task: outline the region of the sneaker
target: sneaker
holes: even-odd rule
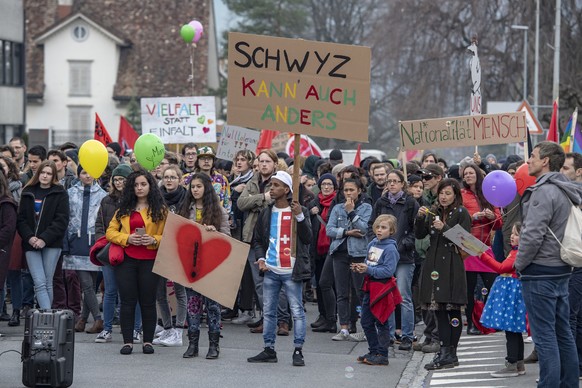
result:
[[[238,316],[238,312],[230,309],[227,309],[221,313],[221,319],[224,321],[230,321]]]
[[[364,359],[364,363],[368,364],[369,365],[380,366],[384,366],[389,364],[388,357],[378,354],[377,355],[373,355]]]
[[[112,340],[112,332],[107,330],[103,330],[97,337],[96,336],[95,343],[104,343],[111,342]]]
[[[239,314],[237,318],[233,318],[231,321],[232,324],[241,325],[246,324],[252,321],[253,320],[252,313],[251,311],[244,311],[240,314]]]
[[[155,345],[163,345],[162,340],[165,340],[172,336],[174,333],[174,329],[170,328],[172,329],[162,330],[164,331],[160,332],[159,336],[152,341],[152,344]]]
[[[174,329],[170,330],[172,331],[170,335],[163,339],[160,339],[160,344],[164,346],[171,347],[178,347],[183,345],[182,338],[182,329]]]
[[[362,363],[368,358],[372,357],[374,355],[370,353],[367,353],[367,354],[360,356],[357,357],[357,362]]]
[[[165,330],[163,326],[156,324],[155,330],[154,333],[154,337],[159,337]]]
[[[305,366],[304,358],[302,353],[302,349],[300,348],[295,348],[292,358],[293,362],[293,366]]]
[[[141,343],[141,332],[137,330],[134,330],[133,333],[133,343],[136,344]]]
[[[521,361],[517,361],[517,370],[519,375],[525,375],[526,373],[524,362],[522,359]]]
[[[412,348],[412,340],[408,337],[403,337],[400,344],[398,348],[400,350],[406,351],[410,351]]]
[[[491,377],[498,378],[516,377],[520,375],[519,374],[517,368],[517,363],[512,363],[506,362],[504,368],[498,371],[491,373]]]
[[[412,349],[415,351],[422,351],[422,350],[425,345],[429,345],[431,342],[426,340],[423,342],[415,342],[413,345]]]
[[[248,362],[253,363],[277,363],[277,356],[275,350],[271,348],[265,347],[263,351],[256,356],[247,359]]]
[[[431,343],[422,347],[422,352],[425,353],[436,353],[440,351],[440,345],[438,342],[434,341],[431,342]]]
[[[403,338],[401,334],[395,333],[394,339],[395,344],[400,344],[402,340],[402,338]]]
[[[358,332],[349,335],[349,340],[353,342],[363,342],[368,341],[364,332]]]
[[[528,336],[525,340],[524,338],[524,343],[532,343],[533,341],[532,337],[530,336]]]
[[[536,349],[534,348],[530,355],[523,360],[525,364],[530,364],[537,363],[538,361],[538,355]]]
[[[349,341],[350,337],[350,336],[349,332],[342,330],[340,330],[337,334],[332,337],[332,340],[335,341]]]

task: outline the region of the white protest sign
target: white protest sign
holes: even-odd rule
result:
[[[227,125],[225,124],[222,130],[217,149],[217,158],[228,160],[233,160],[237,152],[241,150],[250,150],[255,152],[260,136],[260,132],[242,127]]]
[[[471,233],[467,231],[458,224],[451,228],[442,234],[460,248],[466,252],[473,256],[478,256],[489,249],[489,247],[471,234]]]
[[[216,141],[216,115],[215,98],[211,96],[203,97],[175,97],[141,98],[142,133],[153,133],[160,137],[164,144],[182,144],[190,142],[211,143]]]

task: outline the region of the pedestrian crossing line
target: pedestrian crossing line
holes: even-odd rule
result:
[[[441,378],[457,376],[465,376],[476,375],[487,374],[495,372],[495,370],[464,371],[458,371],[459,367],[455,367],[454,369],[443,371],[438,371],[433,372],[433,379],[436,378]]]
[[[460,341],[459,346],[474,345],[482,344],[487,343],[505,343],[507,339],[503,338],[498,338],[500,339],[495,339],[479,341]]]
[[[474,361],[472,360],[464,359],[460,359],[460,365],[454,367],[454,370],[463,369],[474,368],[478,368],[493,367],[498,368],[504,366],[501,364],[471,364],[466,362]],[[484,359],[473,359],[478,361],[487,360],[500,360],[497,358],[488,358]]]
[[[457,356],[473,355],[482,354],[494,353],[498,353],[498,351],[492,350],[488,350],[486,351],[475,351],[467,352],[457,351]]]
[[[476,349],[493,348],[499,348],[500,345],[486,345],[482,346],[472,346],[468,347],[464,346],[459,346],[458,349]]]
[[[452,385],[463,384],[472,383],[470,384],[481,382],[489,382],[496,381],[505,380],[505,378],[488,378],[478,379],[474,378],[476,379],[451,379],[432,381],[431,379],[430,386],[437,386]],[[500,387],[507,387],[505,386],[497,386]],[[465,387],[468,385],[464,385]]]

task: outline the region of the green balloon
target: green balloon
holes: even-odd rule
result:
[[[191,43],[193,40],[195,35],[195,31],[193,27],[187,24],[186,24],[184,25],[183,25],[180,31],[181,36],[186,43]]]
[[[165,153],[165,149],[164,145],[159,137],[152,133],[147,133],[140,136],[135,142],[134,151],[137,162],[148,171],[155,169],[160,164],[164,157]]]

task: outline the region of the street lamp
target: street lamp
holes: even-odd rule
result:
[[[523,52],[524,59],[523,82],[523,99],[527,101],[527,53],[528,33],[529,27],[524,25],[512,25],[511,28],[517,30],[523,30],[525,34],[524,37],[524,54]]]

